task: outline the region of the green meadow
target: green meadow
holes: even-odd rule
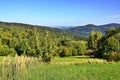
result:
[[[119,76],[120,72],[120,64],[114,63],[116,64],[93,64],[77,65],[48,65],[40,66],[33,68],[30,75],[31,75],[31,76],[30,80],[119,80],[120,74]],[[33,75],[35,76],[32,76]]]
[[[110,63],[105,61],[105,60],[98,59],[86,57],[69,57],[61,58],[57,57],[53,58],[51,62],[50,63],[46,63],[40,62],[40,60],[33,58],[21,56],[20,58],[19,56],[13,57],[15,58],[8,56],[10,57],[4,57],[6,58],[0,57],[1,62],[0,67],[0,80],[119,80],[120,75],[120,63],[118,62],[110,62]]]

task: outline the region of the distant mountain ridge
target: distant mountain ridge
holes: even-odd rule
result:
[[[67,28],[64,29],[70,32],[83,35],[88,35],[91,31],[95,30],[93,31],[102,31],[100,32],[105,33],[106,30],[110,28],[116,28],[120,26],[120,24],[116,23],[109,23],[111,24],[99,25],[89,24],[84,26],[80,26]]]
[[[0,21],[0,26],[15,26],[20,27],[18,26],[27,27],[38,27],[43,31],[47,30],[51,32],[53,32],[57,34],[61,34],[62,32],[62,34],[71,36],[72,35],[75,37],[83,37],[85,34],[85,36],[89,34],[92,30],[97,31],[102,31],[100,32],[105,33],[106,30],[113,27],[114,28],[116,28],[120,26],[120,24],[118,23],[113,23],[102,25],[98,25],[90,24],[83,26],[79,26],[75,27],[71,26],[64,26],[50,27],[45,26],[33,25],[21,23],[17,23],[5,22]]]

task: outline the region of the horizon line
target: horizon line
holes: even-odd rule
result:
[[[50,27],[56,28],[59,27],[75,27],[80,26],[93,25],[98,26],[111,24],[119,24],[120,26],[120,23],[114,22],[101,24],[96,24],[90,23],[82,25],[78,25],[74,26],[70,25],[59,25],[53,26],[47,25],[35,24],[23,22],[10,21],[1,21],[0,19],[0,22],[7,23],[20,24],[30,25],[37,26]]]

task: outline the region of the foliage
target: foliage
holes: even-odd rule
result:
[[[60,48],[60,52],[59,56],[64,57],[69,55],[69,52],[67,47],[61,46]]]
[[[102,33],[99,31],[95,31],[97,32],[93,31],[91,32],[90,33],[88,43],[89,50],[90,49],[97,50],[98,49],[97,46],[98,48],[98,43],[99,41],[102,37]]]
[[[108,38],[104,43],[103,49],[104,47],[103,51],[106,52],[119,51],[120,47],[118,46],[120,45],[118,40],[116,38],[112,37],[110,38]]]
[[[86,46],[84,46],[84,43],[79,43],[80,39],[80,36],[63,30],[52,28],[40,26],[29,25],[25,24],[11,23],[2,23],[1,21],[0,26],[0,55],[2,56],[13,55],[13,56],[17,54],[17,55],[21,56],[22,55],[38,57],[42,57],[42,59],[44,62],[48,62],[50,61],[52,57],[57,56],[65,57],[66,56],[75,56],[80,54],[84,54]],[[78,47],[78,48],[73,45],[72,41],[76,41],[76,44],[81,44]]]
[[[59,56],[63,57],[70,56],[83,55],[86,53],[87,46],[86,45],[87,42],[85,41],[81,41],[83,40],[79,41],[65,40],[63,41],[58,45],[60,46],[58,51],[59,55]]]
[[[3,56],[7,56],[8,54],[14,56],[16,53],[17,52],[13,49],[15,48],[10,48],[6,45],[3,45],[0,41],[0,55]]]
[[[103,57],[106,59],[108,60],[106,61],[116,61],[116,62],[120,61],[120,52],[111,52],[111,54],[108,54]]]
[[[120,51],[120,44],[119,37],[118,37],[120,32],[120,28],[115,28],[117,29],[113,28],[110,28],[112,29],[108,29],[103,37],[99,40],[98,44],[97,57],[99,57],[107,59],[109,61],[117,61],[120,60],[120,59],[118,59],[119,58],[119,54],[113,54],[115,53],[119,53]],[[117,58],[117,60],[115,59]]]
[[[86,41],[72,41],[72,43],[74,47],[77,51],[77,54],[80,55],[84,55],[85,54],[87,49],[86,45]],[[73,54],[74,54],[74,53],[73,52]]]

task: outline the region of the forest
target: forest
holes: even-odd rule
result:
[[[62,57],[76,56],[83,55],[93,56],[93,57],[106,59],[108,61],[119,61],[120,59],[120,28],[111,28],[106,31],[105,34],[103,34],[99,31],[91,31],[88,37],[86,36],[74,34],[69,32],[58,29],[51,28],[42,26],[35,26],[26,24],[14,23],[6,23],[0,22],[0,56],[6,56],[8,55],[15,56],[16,54],[20,56],[23,55],[27,56],[31,56],[41,58],[43,62],[50,62],[52,58],[57,56]],[[89,51],[92,50],[92,52]]]

